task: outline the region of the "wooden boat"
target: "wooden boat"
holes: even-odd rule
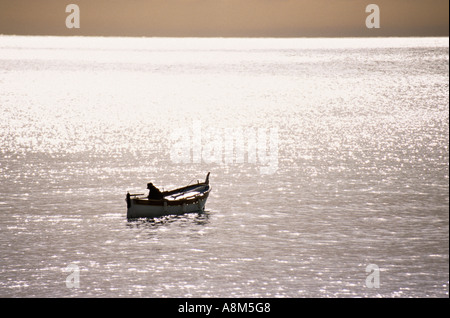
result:
[[[169,191],[162,192],[163,198],[161,199],[150,199],[142,194],[131,194],[128,192],[126,196],[127,208],[127,218],[138,218],[143,217],[150,218],[168,215],[176,215],[193,212],[199,212],[204,211],[206,202],[211,189],[209,182],[209,171],[204,182],[190,185]]]

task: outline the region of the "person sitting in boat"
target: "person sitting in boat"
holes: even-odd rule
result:
[[[161,191],[151,183],[148,183],[147,186],[147,188],[149,191],[148,199],[159,200],[163,198],[163,195]]]

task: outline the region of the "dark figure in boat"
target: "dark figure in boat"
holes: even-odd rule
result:
[[[149,191],[148,199],[158,200],[163,199],[164,196],[162,192],[151,183],[148,183],[147,186],[147,188]]]

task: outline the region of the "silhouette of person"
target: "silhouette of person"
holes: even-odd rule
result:
[[[149,191],[148,199],[162,199],[163,197],[163,195],[159,189],[155,187],[152,183],[148,183],[147,186],[147,188]]]

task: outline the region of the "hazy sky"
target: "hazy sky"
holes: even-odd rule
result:
[[[371,0],[367,1],[355,0],[78,0],[0,0],[0,34],[61,35],[152,36],[224,36],[294,37],[317,36],[449,36],[449,0]],[[66,29],[65,21],[69,13],[65,13],[66,6],[72,3],[78,4],[80,9],[80,29]],[[366,17],[370,14],[365,12],[366,5],[376,3],[380,9],[380,29],[368,29],[365,25]]]

